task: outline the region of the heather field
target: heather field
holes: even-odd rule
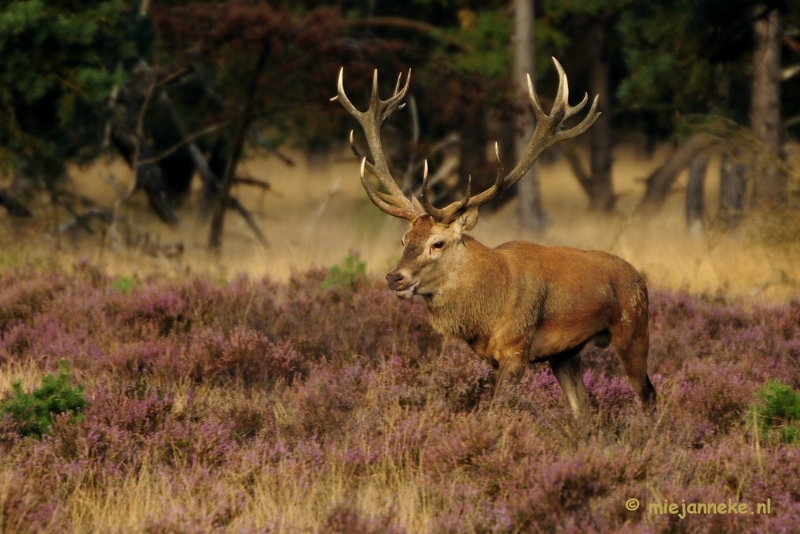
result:
[[[460,343],[448,342],[431,330],[422,303],[397,300],[380,280],[358,276],[352,269],[297,272],[288,282],[242,277],[230,280],[183,271],[143,278],[112,276],[85,260],[67,268],[40,263],[0,270],[0,389],[8,400],[15,380],[24,392],[37,389],[44,374],[67,370],[71,387],[82,387],[87,405],[77,415],[59,414],[42,438],[21,436],[20,423],[6,414],[0,424],[0,532],[206,532],[796,532],[800,519],[800,452],[785,420],[759,421],[760,390],[769,379],[800,389],[800,303],[749,305],[658,290],[651,291],[651,376],[660,396],[657,415],[643,416],[612,352],[598,349],[587,359],[586,381],[598,411],[585,434],[572,419],[564,397],[547,366],[534,366],[519,384],[494,392],[492,370]],[[669,514],[668,505],[725,504],[725,513]]]

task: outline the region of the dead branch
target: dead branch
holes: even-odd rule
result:
[[[212,133],[222,127],[228,125],[231,121],[224,121],[209,126],[189,135],[157,156],[145,159],[139,161],[138,165],[147,165],[154,164],[174,153],[184,146],[194,142],[196,139]]]
[[[248,177],[235,177],[233,181],[234,181],[234,185],[248,185],[261,188],[266,191],[272,190],[271,186],[268,182]]]
[[[695,156],[716,142],[714,138],[701,134],[693,134],[679,146],[662,166],[653,171],[647,179],[646,192],[637,210],[644,213],[657,211],[661,207],[678,175],[689,163]]]
[[[226,199],[226,208],[235,210],[239,213],[256,236],[259,241],[265,248],[269,247],[268,241],[248,210],[240,203],[236,197],[230,196]]]
[[[260,131],[254,122],[250,128],[253,132],[256,144],[257,144],[279,158],[282,162],[291,167],[295,166],[295,162],[272,145],[267,139],[263,137]]]
[[[207,197],[221,188],[222,183],[209,167],[208,163],[197,145],[192,140],[186,144],[192,159],[204,183],[204,190]],[[166,91],[162,91],[159,97],[159,102],[168,114],[171,120],[181,136],[185,139],[190,137],[189,133],[171,101]]]

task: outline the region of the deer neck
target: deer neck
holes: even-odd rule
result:
[[[505,270],[504,261],[500,255],[469,236],[464,236],[463,249],[459,251],[459,257],[450,270],[450,274],[434,294],[423,296],[432,326],[440,333],[466,340],[471,340],[489,335],[491,327],[503,306],[505,293],[498,285],[505,279],[502,275]]]

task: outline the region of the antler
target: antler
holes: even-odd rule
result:
[[[374,72],[370,106],[366,112],[359,112],[346,96],[343,86],[343,67],[340,71],[338,81],[338,94],[330,100],[339,100],[347,111],[356,118],[364,130],[374,164],[362,156],[355,145],[352,130],[350,136],[350,144],[355,155],[362,160],[361,171],[362,184],[373,203],[390,215],[411,220],[426,212],[437,221],[447,224],[453,221],[465,210],[484,205],[515,184],[531,167],[545,149],[561,141],[580,135],[594,123],[600,114],[597,110],[598,96],[596,96],[586,117],[575,127],[563,130],[564,122],[584,108],[588,100],[588,93],[576,107],[568,104],[569,89],[567,77],[560,63],[552,57],[559,75],[559,86],[550,115],[544,113],[529,75],[527,79],[530,100],[536,122],[535,130],[522,157],[515,167],[504,177],[497,143],[494,148],[498,167],[495,183],[488,189],[475,196],[471,196],[471,176],[469,180],[464,198],[440,209],[435,208],[427,199],[428,171],[427,160],[424,165],[423,183],[420,198],[421,206],[425,211],[405,196],[391,175],[381,146],[380,129],[383,123],[401,104],[409,86],[410,69],[405,85],[400,88],[402,73],[398,78],[393,96],[386,100],[380,100],[378,93],[378,73]],[[365,170],[376,176],[390,194],[385,194],[374,190],[367,181]]]
[[[427,177],[424,177],[421,198],[422,204],[431,216],[443,223],[452,222],[462,212],[473,207],[479,207],[493,200],[500,192],[513,186],[531,167],[545,149],[559,142],[579,135],[588,129],[596,120],[601,113],[596,110],[599,96],[596,96],[587,115],[580,124],[567,130],[562,130],[564,121],[581,111],[588,101],[588,93],[577,106],[568,105],[568,82],[567,77],[561,65],[556,59],[552,58],[559,75],[559,86],[550,115],[544,113],[529,75],[527,79],[530,100],[536,121],[534,133],[522,157],[515,167],[504,177],[497,144],[495,146],[495,152],[498,164],[497,178],[493,186],[474,197],[470,196],[470,182],[463,200],[457,201],[442,209],[437,209],[431,206],[426,196]]]
[[[423,213],[410,199],[406,198],[390,173],[381,145],[380,129],[384,121],[398,108],[405,105],[400,103],[408,90],[410,79],[410,69],[405,84],[401,89],[402,72],[398,78],[394,93],[388,100],[380,100],[378,93],[378,73],[375,69],[369,108],[364,112],[358,111],[345,94],[343,83],[343,67],[338,76],[338,94],[330,100],[338,100],[345,108],[361,125],[365,133],[369,149],[374,159],[374,163],[370,163],[358,150],[355,144],[353,130],[350,134],[350,145],[356,157],[362,160],[361,169],[361,182],[372,202],[385,212],[396,217],[413,220]],[[374,190],[368,183],[365,171],[372,173],[390,193],[386,194]]]

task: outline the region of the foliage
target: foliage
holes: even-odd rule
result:
[[[753,45],[752,24],[757,2],[750,0],[739,0],[723,4],[711,0],[699,1],[662,1],[633,3],[621,13],[617,27],[628,72],[618,89],[617,95],[624,106],[633,107],[654,113],[662,122],[673,125],[680,115],[695,113],[717,113],[729,116],[741,122],[745,120],[748,106],[745,88],[749,82],[749,56]]]
[[[86,0],[68,3],[46,0],[24,0],[4,3],[0,11],[0,54],[3,58],[0,68],[0,145],[4,148],[5,164],[32,179],[52,184],[63,177],[65,162],[85,161],[96,156],[101,146],[107,104],[112,87],[124,81],[123,65],[138,55],[136,36],[137,22],[129,2],[121,0]]]
[[[9,416],[19,434],[24,437],[29,436],[41,439],[44,434],[48,434],[55,417],[60,414],[69,414],[72,421],[79,422],[83,420],[83,410],[88,406],[84,396],[83,387],[79,386],[73,388],[70,383],[70,376],[66,369],[66,365],[62,365],[57,377],[48,373],[42,377],[40,387],[35,389],[30,393],[25,393],[19,381],[13,383],[11,396],[0,404],[0,417]]]
[[[778,431],[783,442],[791,444],[800,444],[800,393],[796,391],[790,386],[775,380],[771,380],[766,383],[756,392],[760,402],[750,408],[763,433],[767,433],[773,429]]]
[[[111,285],[112,288],[126,295],[130,294],[130,293],[136,282],[136,280],[134,277],[126,276],[120,276],[113,281]]]
[[[339,287],[354,288],[359,281],[366,277],[366,263],[360,259],[358,253],[350,253],[344,259],[341,265],[333,265],[328,270],[328,275],[322,284],[322,288]]]

